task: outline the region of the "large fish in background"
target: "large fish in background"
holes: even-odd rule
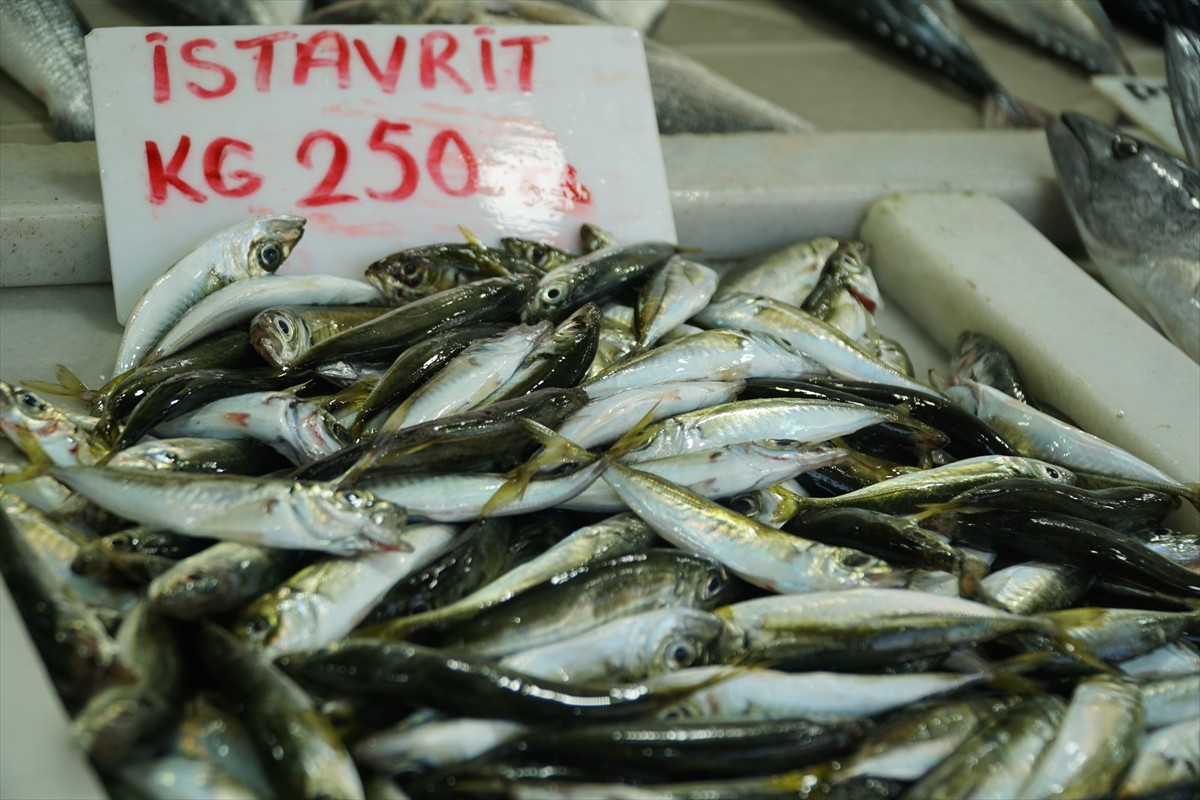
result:
[[[1102,0],[1103,6],[1114,21],[1137,31],[1155,41],[1160,41],[1165,33],[1168,26],[1184,27],[1200,34],[1200,0]]]
[[[1066,201],[1088,252],[1110,289],[1125,303],[1156,326],[1194,360],[1200,362],[1200,173],[1164,150],[1127,135],[1110,126],[1080,114],[1068,113],[1046,125],[1050,150]]]
[[[0,68],[45,104],[60,140],[81,141],[94,139],[94,119],[84,40],[87,24],[70,0],[3,0],[0,4]]]
[[[1186,155],[1193,167],[1200,169],[1200,33],[1183,28],[1170,28],[1166,36],[1165,49],[1168,85],[1172,108],[1178,133]]]
[[[928,68],[933,69],[963,89],[982,104],[987,127],[1042,127],[1046,113],[1016,99],[990,74],[967,42],[952,0],[804,0],[804,4],[817,8],[852,29],[876,39]]]
[[[1011,0],[958,0],[958,4],[997,21],[1056,55],[1079,64],[1090,73],[1109,74],[1133,74],[1134,70],[1123,50],[1111,23],[1098,0],[1040,0],[1036,2],[1015,2]]]
[[[803,132],[813,128],[805,119],[746,90],[677,51],[646,38],[645,51],[660,134],[723,133],[750,131]],[[309,24],[623,24],[639,27],[652,25],[662,4],[604,0],[428,0],[343,0],[317,9],[304,20]]]

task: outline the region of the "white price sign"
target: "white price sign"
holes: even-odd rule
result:
[[[595,26],[357,26],[237,27],[97,28],[87,38],[105,213],[118,318],[125,319],[143,288],[204,237],[251,214],[288,213],[308,218],[305,236],[280,272],[334,274],[358,278],[373,260],[409,246],[461,239],[460,224],[491,245],[504,235],[532,238],[574,250],[581,222],[609,228],[625,241],[676,238],[641,38],[631,29]]]

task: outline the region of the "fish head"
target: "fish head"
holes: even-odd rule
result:
[[[231,254],[241,273],[247,277],[258,277],[276,272],[288,257],[303,234],[306,221],[303,217],[287,215],[269,215],[252,218],[229,230],[229,243]]]
[[[521,313],[522,321],[529,322],[560,317],[564,310],[570,307],[573,294],[575,293],[575,284],[570,273],[565,267],[547,273],[538,284],[532,295],[527,301]]]
[[[1130,260],[1163,253],[1179,252],[1189,238],[1200,235],[1200,174],[1166,151],[1081,114],[1064,113],[1061,120],[1051,120],[1046,127],[1050,150],[1064,195],[1089,251],[1107,253],[1119,259]]]
[[[365,272],[366,279],[375,286],[391,301],[401,303],[413,301],[458,285],[461,281],[454,280],[456,273],[438,262],[437,258],[418,250],[405,250],[382,258],[369,265]]]
[[[726,626],[723,620],[709,613],[693,609],[681,608],[665,616],[656,627],[653,638],[657,642],[651,668],[654,673],[664,673],[707,664],[714,658],[716,646]]]
[[[0,425],[6,432],[13,426],[19,426],[31,430],[36,430],[47,424],[62,419],[62,415],[49,403],[31,391],[0,381]]]
[[[232,628],[235,635],[269,661],[281,654],[292,650],[305,648],[319,629],[320,617],[314,595],[284,586],[262,596],[245,609]]]
[[[1069,470],[1058,465],[1036,459],[1029,458],[1024,460],[1027,474],[1023,476],[1065,485],[1076,485],[1078,481],[1076,475]]]
[[[164,712],[163,706],[170,701],[156,692],[148,692],[136,687],[120,685],[108,689],[95,696],[73,722],[72,729],[76,740],[95,761],[102,764],[113,764],[123,761],[137,741],[144,736],[151,721],[161,718]]]
[[[256,315],[250,326],[250,337],[252,346],[264,359],[278,367],[285,367],[297,360],[311,345],[311,333],[305,322],[285,309],[267,309]]]
[[[740,591],[741,585],[721,564],[706,558],[697,557],[693,560],[681,561],[678,567],[681,573],[678,585],[681,590],[690,594],[691,605],[695,607],[709,609],[726,603]]]
[[[147,595],[152,605],[162,613],[177,618],[190,619],[203,616],[209,608],[229,608],[237,606],[240,595],[240,584],[237,571],[228,569],[209,570],[190,565],[185,569],[171,569],[154,579],[149,585]]]
[[[294,493],[296,518],[315,539],[330,544],[335,544],[348,554],[374,549],[408,550],[412,548],[401,539],[407,520],[406,510],[381,499],[362,489],[335,489],[318,483],[300,484]]]
[[[571,254],[549,245],[538,241],[514,237],[502,237],[501,242],[502,247],[512,256],[523,259],[537,269],[543,272],[549,271],[574,258]]]
[[[867,248],[865,244],[851,240],[841,244],[828,260],[836,269],[840,283],[853,298],[868,312],[873,314],[882,304],[882,296],[866,259]]]
[[[897,568],[883,560],[857,549],[844,547],[824,547],[816,557],[813,569],[838,586],[845,588],[856,587],[887,588],[898,588],[906,586],[910,577],[910,570]]]

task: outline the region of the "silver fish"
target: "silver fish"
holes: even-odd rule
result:
[[[1192,717],[1156,731],[1142,739],[1137,754],[1115,793],[1119,799],[1149,796],[1160,790],[1190,781],[1194,782],[1200,773],[1200,736],[1195,735],[1200,728],[1200,718]]]
[[[731,401],[744,387],[744,381],[680,381],[630,389],[593,400],[565,420],[558,428],[558,433],[586,449],[614,441],[640,421],[653,422],[687,412]]]
[[[1045,750],[1015,796],[1035,800],[1053,797],[1101,797],[1109,794],[1125,769],[1135,756],[1141,735],[1142,701],[1136,686],[1126,679],[1099,677],[1082,681],[1076,686],[1058,732],[1053,741]]]
[[[209,335],[232,326],[247,323],[262,311],[273,306],[293,304],[362,304],[382,302],[382,296],[375,287],[361,281],[326,275],[285,275],[246,278],[216,290],[191,306],[168,330],[144,359],[147,363],[175,353]]]
[[[1066,112],[1061,121],[1051,120],[1046,126],[1051,154],[1067,204],[1088,252],[1110,290],[1127,305],[1158,328],[1194,360],[1200,361],[1200,173],[1165,151],[1084,115]]]
[[[1183,27],[1170,27],[1167,32],[1165,47],[1168,87],[1177,130],[1188,160],[1195,168],[1200,169],[1200,33]]]
[[[179,533],[295,549],[309,549],[345,555],[381,548],[406,548],[402,538],[406,516],[404,510],[360,490],[339,491],[322,484],[221,475],[200,476],[94,467],[54,469],[52,475],[109,511],[127,519],[168,528]]]
[[[259,392],[224,398],[161,424],[156,429],[156,434],[174,437],[202,436],[211,439],[252,439],[263,442],[297,465],[304,465],[337,452],[349,442],[349,435],[333,415],[315,402],[299,398],[293,392]]]
[[[666,333],[684,322],[707,305],[717,288],[719,279],[717,272],[705,265],[674,254],[643,285],[639,293],[635,321],[638,348],[643,350],[652,346]]]
[[[29,390],[0,381],[0,431],[33,461],[45,459],[58,466],[86,465],[96,464],[107,454],[108,448],[102,439],[78,424],[66,413]]]
[[[831,237],[817,237],[797,242],[768,253],[741,261],[722,279],[715,297],[721,299],[734,294],[745,294],[766,296],[797,307],[802,305],[816,285],[826,262],[845,241]],[[866,245],[855,242],[856,246],[865,251]]]
[[[1012,2],[1008,0],[957,0],[962,4],[998,21],[1058,56],[1080,64],[1090,73],[1133,75],[1134,71],[1099,0],[1042,0],[1038,2]]]
[[[253,217],[222,230],[204,240],[152,282],[142,293],[128,319],[113,374],[122,373],[138,365],[158,342],[191,307],[210,294],[236,281],[273,273],[282,265],[303,234],[306,220],[301,217],[281,215]]]
[[[61,140],[83,141],[95,139],[93,108],[84,38],[87,26],[77,8],[68,0],[6,0],[0,7],[0,67],[32,94],[45,104]]]
[[[411,718],[390,729],[375,733],[354,744],[355,759],[368,767],[397,773],[412,770],[429,770],[470,760],[525,733],[530,726],[508,720],[464,718],[443,719],[434,712],[419,712]]]

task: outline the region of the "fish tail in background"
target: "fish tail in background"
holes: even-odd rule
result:
[[[81,14],[70,0],[5,0],[0,6],[0,68],[46,105],[60,140],[85,141],[94,140],[94,118],[84,39],[88,27]]]
[[[1172,109],[1178,133],[1188,160],[1195,168],[1200,169],[1200,32],[1180,27],[1170,27],[1166,35],[1165,48],[1167,79]]]
[[[1016,98],[1001,88],[986,97],[983,102],[983,123],[985,128],[992,129],[1015,128],[1041,128],[1054,116],[1051,112]]]
[[[36,391],[57,396],[70,397],[89,404],[98,394],[98,390],[89,388],[81,379],[64,364],[58,364],[56,370],[56,382],[42,381],[25,381],[24,385]]]

